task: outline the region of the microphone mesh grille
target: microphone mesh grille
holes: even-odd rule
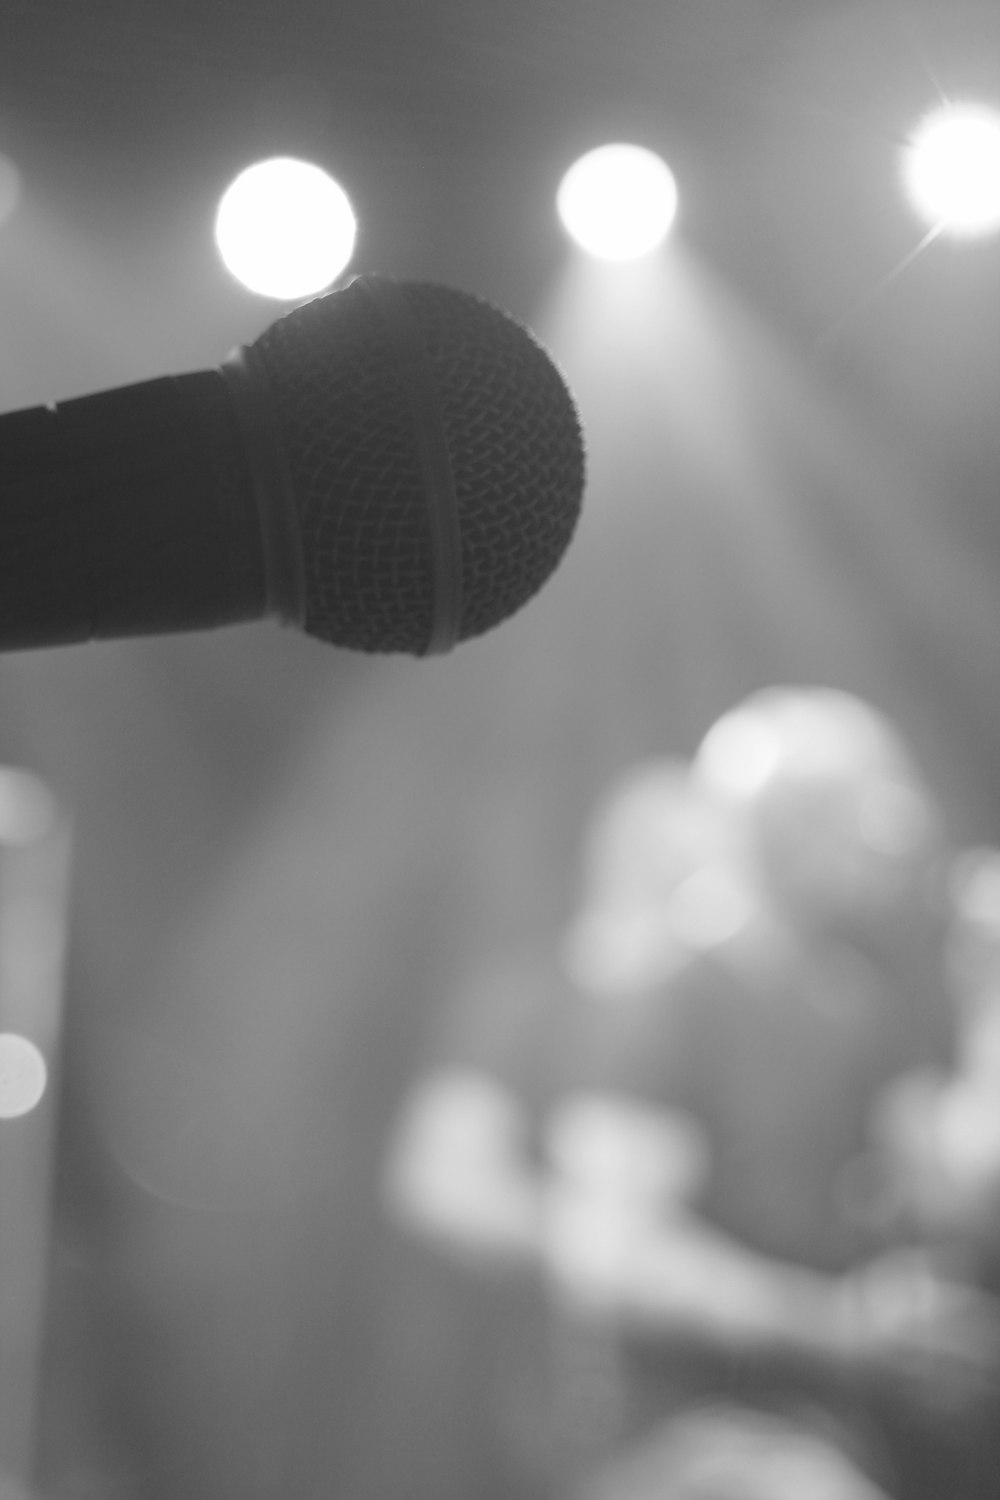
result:
[[[434,566],[428,508],[409,400],[391,337],[373,300],[356,283],[297,309],[271,326],[255,344],[270,378],[300,516],[306,568],[306,631],[318,637],[356,650],[422,653],[427,649],[434,613]],[[583,444],[573,401],[552,361],[525,327],[487,302],[445,286],[400,282],[409,316],[420,330],[454,474],[461,540],[462,602],[459,639],[481,634],[515,611],[535,593],[558,563],[576,526],[584,480]]]

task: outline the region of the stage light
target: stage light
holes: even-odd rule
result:
[[[933,226],[953,235],[985,234],[1000,227],[1000,112],[972,104],[949,104],[929,115],[915,131],[904,156],[904,182],[914,208]]]
[[[48,1076],[45,1060],[37,1046],[25,1037],[14,1033],[0,1033],[0,1119],[12,1119],[28,1114],[38,1105],[45,1091]]]
[[[353,210],[345,191],[319,166],[291,158],[274,158],[251,165],[237,176],[221,198],[215,224],[215,240],[225,265],[240,282],[258,294],[282,300],[295,300],[316,294],[332,284],[348,264],[353,253],[357,226]]]
[[[677,210],[677,185],[669,167],[658,155],[640,146],[615,143],[595,149],[578,160],[565,174],[557,195],[557,210],[567,232],[584,250],[601,259],[624,262],[646,257],[661,245],[671,229]]]

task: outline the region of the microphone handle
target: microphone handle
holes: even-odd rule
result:
[[[75,399],[0,416],[0,650],[67,644],[93,639],[201,629],[259,618],[269,611],[263,547],[251,469],[228,381],[218,369],[152,380]]]

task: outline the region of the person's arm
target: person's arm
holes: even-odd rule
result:
[[[847,1338],[838,1281],[791,1263],[765,1257],[717,1230],[689,1210],[679,1206],[634,1244],[619,1287],[619,1314],[625,1329],[646,1336],[700,1337],[708,1345],[738,1355],[787,1357],[831,1364],[845,1357]]]
[[[586,1185],[578,1148],[574,1172],[562,1171],[564,1201],[547,1240],[550,1277],[564,1306],[613,1324],[632,1347],[674,1355],[687,1349],[719,1362],[728,1374],[742,1367],[750,1379],[772,1378],[821,1395],[846,1389],[880,1391],[923,1415],[950,1418],[1000,1394],[1000,1317],[995,1300],[941,1275],[927,1255],[909,1253],[883,1257],[846,1276],[831,1276],[757,1252],[709,1223],[697,1209],[697,1194],[710,1164],[691,1119],[622,1102],[613,1115],[606,1099],[603,1149],[597,1151],[591,1113],[590,1156],[600,1166]],[[622,1191],[624,1163],[634,1173],[628,1191]],[[563,1132],[580,1147],[587,1131]]]
[[[458,1069],[427,1074],[412,1091],[395,1129],[382,1179],[383,1200],[395,1221],[452,1257],[485,1269],[511,1269],[539,1263],[542,1189],[525,1152],[523,1112],[516,1098],[500,1084],[482,1072]]]
[[[546,1247],[549,1270],[556,1294],[579,1307],[612,1315],[625,1333],[644,1339],[694,1340],[709,1348],[745,1353],[783,1350],[832,1359],[841,1335],[836,1288],[829,1278],[762,1256],[711,1226],[694,1206],[711,1170],[709,1147],[693,1117],[620,1095],[587,1095],[565,1100],[550,1122],[548,1140],[553,1169],[549,1184]]]
[[[885,1256],[844,1277],[828,1277],[791,1264],[762,1257],[688,1213],[677,1212],[635,1246],[618,1288],[617,1317],[623,1335],[635,1342],[677,1348],[688,1344],[725,1362],[823,1394],[847,1391],[883,1396],[921,1419],[948,1421],[975,1415],[1000,1396],[1000,1308],[995,1300],[975,1288],[940,1276],[931,1258],[917,1251]]]

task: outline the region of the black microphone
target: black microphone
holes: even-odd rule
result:
[[[483,299],[443,286],[367,275],[288,313],[217,369],[154,380],[0,417],[0,650],[204,628],[274,615],[329,643],[364,651],[432,653],[486,631],[521,607],[555,570],[576,527],[584,484],[583,441],[573,399],[550,357],[525,327]]]

